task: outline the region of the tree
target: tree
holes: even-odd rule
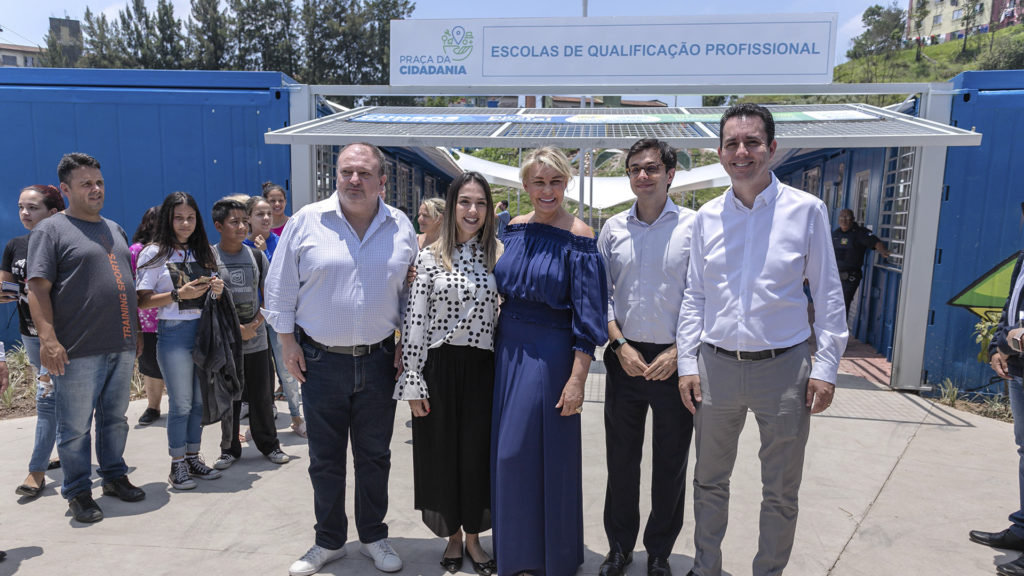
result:
[[[301,52],[301,74],[298,79],[309,84],[318,84],[327,83],[329,66],[327,42],[330,36],[328,27],[321,24],[320,17],[328,0],[303,0],[300,16],[300,27],[303,40]]]
[[[263,11],[263,2],[259,0],[229,0],[229,7],[233,13],[235,25],[233,29],[234,36],[233,41],[234,50],[232,67],[239,70],[262,70],[262,61],[260,47],[261,37],[269,22],[267,16]]]
[[[226,11],[221,10],[219,0],[191,0],[191,14],[186,25],[187,31],[186,51],[190,69],[214,70],[227,69],[230,63],[230,18]]]
[[[40,67],[57,68],[67,68],[72,67],[68,59],[63,46],[61,46],[57,38],[52,32],[48,32],[45,37],[46,48],[40,57],[38,62]]]
[[[161,69],[182,69],[185,65],[185,53],[184,38],[181,31],[182,24],[181,20],[175,17],[173,5],[170,0],[158,0],[155,24],[156,36],[154,43],[154,66]]]
[[[984,10],[984,5],[982,0],[963,0],[961,22],[964,28],[964,37],[961,54],[967,54],[967,41],[972,29],[975,25]]]
[[[81,66],[91,68],[121,68],[123,61],[117,43],[117,38],[121,35],[116,23],[112,25],[102,13],[96,16],[86,7],[83,26],[84,51]]]
[[[1017,36],[1010,38],[1003,38],[996,42],[991,50],[979,59],[978,63],[980,70],[1011,70],[1024,69],[1024,37]]]
[[[270,18],[268,28],[263,35],[264,41],[262,51],[263,69],[281,71],[294,76],[298,71],[298,48],[293,39],[297,33],[296,12],[291,0],[264,0],[266,12]]]
[[[370,57],[365,81],[369,84],[389,84],[390,72],[390,21],[404,19],[411,15],[415,5],[407,0],[370,0],[365,6],[364,11],[367,15],[367,40]]]
[[[915,61],[919,62],[922,58],[923,36],[923,31],[924,23],[930,14],[930,0],[916,0],[912,6],[912,13],[913,26],[916,37],[916,48]]]
[[[150,17],[144,0],[132,0],[118,15],[120,35],[117,36],[115,43],[119,50],[122,60],[122,67],[133,68],[153,68],[156,62],[154,39],[156,35],[154,22]]]
[[[903,32],[906,28],[905,12],[894,2],[889,6],[874,5],[866,9],[862,16],[862,22],[865,27],[864,32],[853,39],[851,48],[847,52],[847,58],[852,60],[860,59],[864,64],[863,76],[852,81],[877,82],[890,81],[895,75],[897,68],[891,61],[894,54],[901,48]]]

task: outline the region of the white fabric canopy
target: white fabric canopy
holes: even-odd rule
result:
[[[635,199],[626,176],[620,177],[593,177],[593,191],[590,190],[590,177],[586,181],[584,204],[602,209]],[[486,160],[464,153],[459,153],[454,160],[463,170],[480,172],[490,184],[523,189],[518,168]],[[729,185],[730,179],[720,164],[712,164],[687,171],[677,170],[669,192],[680,192]],[[579,200],[580,178],[574,177],[565,193],[566,199]]]

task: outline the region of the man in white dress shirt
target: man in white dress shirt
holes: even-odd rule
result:
[[[292,217],[280,240],[266,282],[266,318],[279,335],[287,370],[303,383],[303,404],[307,422],[310,461],[309,471],[314,493],[316,544],[289,568],[293,576],[313,574],[328,562],[344,556],[348,524],[345,508],[347,444],[351,436],[355,476],[355,521],[363,555],[373,558],[376,568],[387,573],[400,570],[403,563],[388,541],[388,527],[383,521],[387,511],[391,440],[396,401],[392,399],[399,356],[394,337],[406,297],[405,276],[417,253],[416,233],[406,215],[381,200],[386,180],[383,155],[377,147],[362,143],[346,145],[337,158],[337,191],[328,199],[305,206]]]
[[[685,476],[694,419],[681,402],[676,386],[676,323],[685,287],[694,211],[676,205],[668,196],[677,161],[676,153],[668,143],[652,138],[637,141],[626,154],[626,170],[636,201],[629,210],[615,215],[603,226],[597,244],[605,263],[609,291],[608,324],[610,343],[603,354],[607,373],[604,413],[608,477],[604,508],[604,525],[610,548],[598,576],[623,576],[638,538],[641,461],[648,410],[652,412],[652,457],[651,509],[644,532],[648,576],[671,576],[668,560],[684,521]]]
[[[730,189],[698,210],[694,224],[687,287],[679,317],[677,337],[679,389],[683,404],[695,414],[696,462],[694,475],[695,555],[692,576],[719,576],[722,571],[721,543],[728,523],[729,484],[737,453],[738,438],[750,409],[754,414],[761,436],[760,458],[763,495],[760,516],[758,550],[753,562],[753,576],[780,575],[788,563],[795,533],[804,454],[812,414],[824,411],[832,402],[840,358],[848,341],[843,295],[836,264],[825,205],[814,196],[780,183],[768,167],[776,149],[774,121],[768,109],[750,103],[730,107],[721,117],[719,157],[733,184]],[[807,340],[811,336],[802,284],[807,278],[816,310],[813,327],[818,347],[812,363]]]

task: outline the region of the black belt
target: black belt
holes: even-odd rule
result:
[[[394,343],[394,335],[389,335],[379,342],[375,343],[349,346],[329,346],[316,341],[299,328],[301,338],[315,348],[331,353],[348,355],[356,357],[367,355],[377,350],[381,349],[390,342]]]
[[[741,361],[756,361],[774,358],[794,348],[796,345],[788,347],[749,352],[745,351],[737,351],[729,350],[710,344],[716,353]]]

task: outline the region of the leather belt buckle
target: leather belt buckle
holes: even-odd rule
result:
[[[351,347],[350,355],[354,357],[359,357],[367,355],[371,353],[374,349],[374,345],[356,345]]]

